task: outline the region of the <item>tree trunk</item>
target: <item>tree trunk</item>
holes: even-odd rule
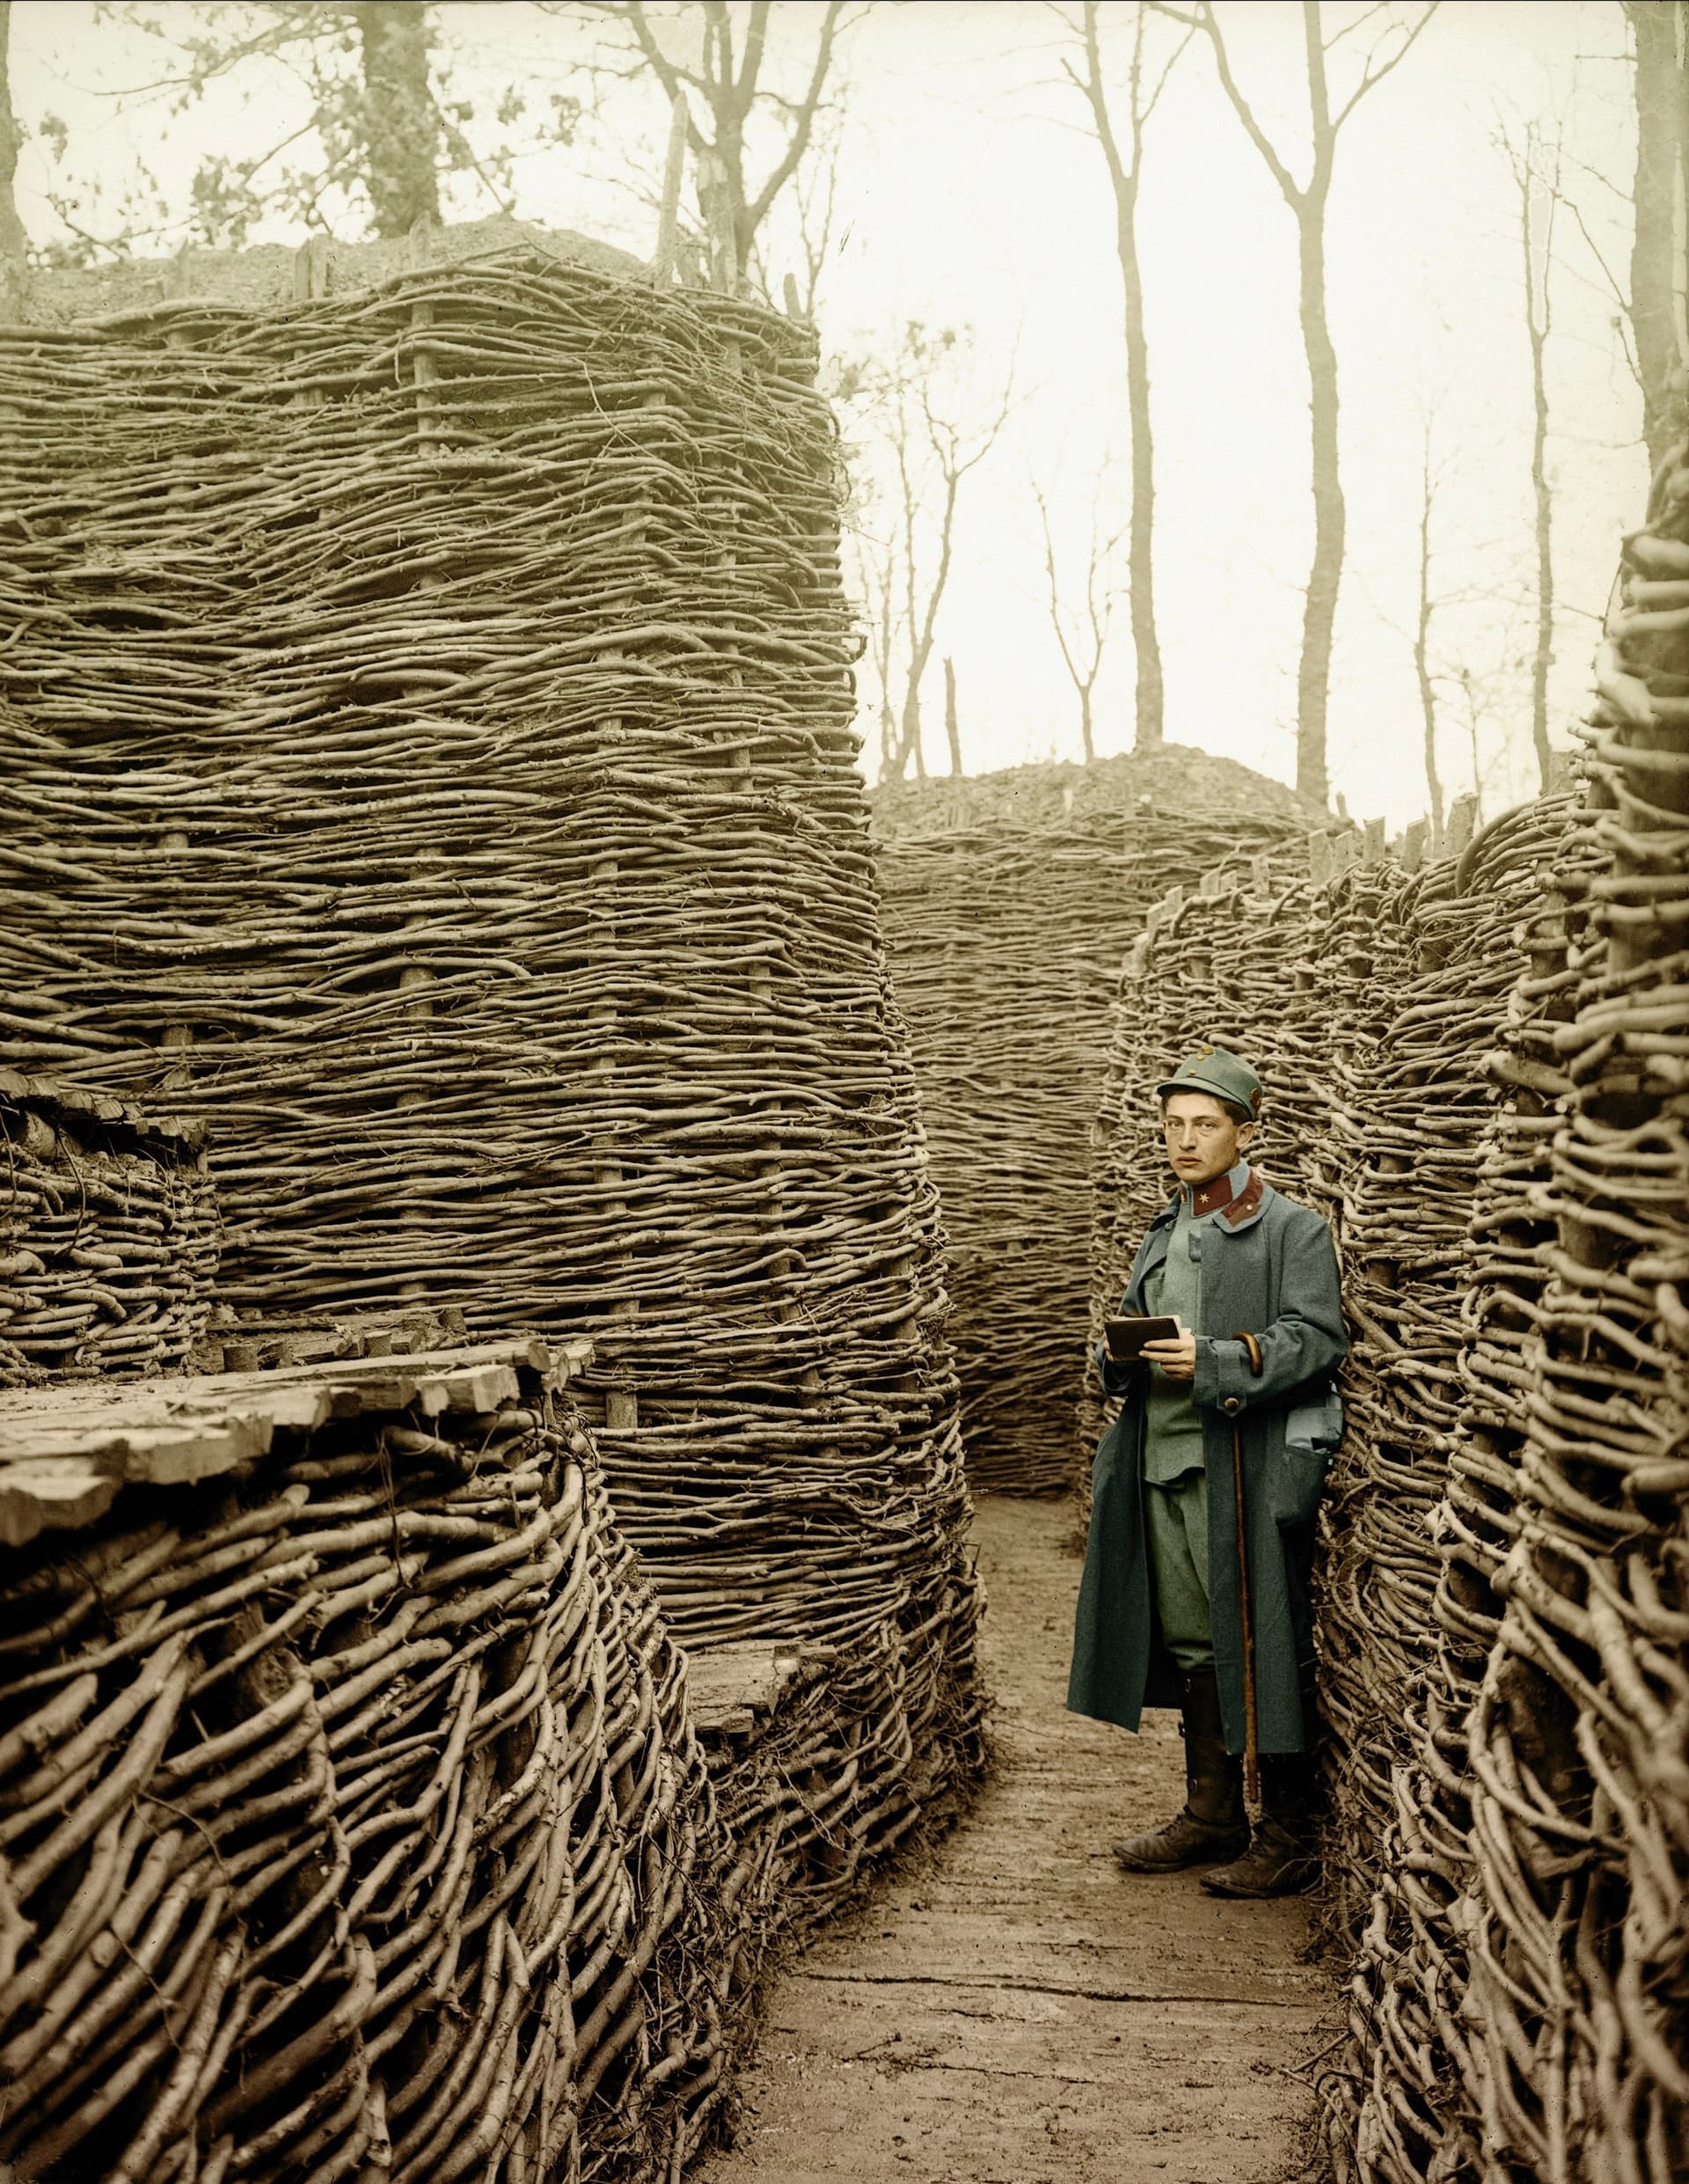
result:
[[[16,207],[15,176],[20,139],[10,93],[9,60],[11,0],[0,0],[0,320],[15,321],[23,319],[27,238]]]
[[[1154,501],[1153,459],[1147,349],[1141,275],[1136,239],[1137,180],[1135,173],[1126,191],[1117,193],[1117,242],[1124,293],[1124,326],[1132,479],[1129,546],[1129,597],[1136,664],[1135,748],[1143,751],[1160,745],[1164,737],[1164,674],[1155,615],[1152,556]],[[1092,756],[1088,695],[1084,724],[1087,763]]]
[[[898,731],[895,777],[900,781],[906,778],[909,766],[912,759],[917,780],[925,780],[919,690],[921,674],[925,663],[923,658],[920,670],[911,666],[906,685]]]
[[[961,777],[963,770],[957,706],[956,679],[953,658],[947,656],[943,662],[945,685],[945,725],[952,776]]]
[[[1546,470],[1546,408],[1540,340],[1533,337],[1533,370],[1535,415],[1532,473],[1536,513],[1535,525],[1538,564],[1538,616],[1532,672],[1532,723],[1533,745],[1539,766],[1541,791],[1546,795],[1551,786],[1552,760],[1547,729],[1547,689],[1554,653],[1554,576],[1552,550],[1552,497]]]
[[[438,174],[441,148],[440,118],[428,77],[432,31],[428,7],[420,0],[358,0],[352,9],[361,43],[364,94],[365,176],[378,236],[404,237],[420,217],[439,220]]]
[[[1346,545],[1346,508],[1341,482],[1337,362],[1327,323],[1324,243],[1325,193],[1312,186],[1297,206],[1299,253],[1299,313],[1309,371],[1312,493],[1315,524],[1313,553],[1305,604],[1302,649],[1298,670],[1296,786],[1299,795],[1322,807],[1328,802],[1327,730],[1328,695],[1335,620]]]
[[[1423,726],[1423,753],[1434,842],[1441,844],[1444,822],[1444,795],[1437,766],[1436,693],[1429,667],[1429,637],[1433,609],[1430,590],[1430,526],[1433,494],[1429,461],[1424,474],[1421,517],[1418,609],[1414,646],[1414,659],[1421,700]]]
[[[1095,762],[1092,686],[1086,684],[1079,688],[1081,713],[1081,730],[1084,763],[1088,766]],[[1139,750],[1153,747],[1152,743],[1146,742],[1142,732],[1142,713],[1140,705],[1139,720],[1139,732],[1136,748]],[[1152,740],[1158,744],[1160,739],[1159,735]]]
[[[1540,292],[1535,268],[1536,244],[1532,215],[1532,194],[1536,172],[1531,138],[1527,137],[1526,153],[1520,177],[1522,208],[1521,229],[1527,329],[1532,366],[1533,421],[1532,466],[1537,554],[1537,624],[1532,665],[1532,731],[1542,794],[1550,790],[1552,763],[1547,729],[1547,692],[1553,657],[1554,592],[1552,547],[1552,495],[1545,462],[1549,420],[1545,362],[1550,318],[1548,236],[1544,238]]]
[[[1677,54],[1679,8],[1657,4],[1657,0],[1626,0],[1625,11],[1636,40],[1635,92],[1637,130],[1634,236],[1630,270],[1630,313],[1644,407],[1644,435],[1651,468],[1657,470],[1673,440],[1671,380],[1679,365],[1677,330],[1677,212],[1680,168],[1689,135],[1685,130],[1685,78]]]
[[[1473,694],[1468,687],[1467,694],[1469,734],[1473,801],[1481,823],[1482,816],[1482,770],[1478,715]]]

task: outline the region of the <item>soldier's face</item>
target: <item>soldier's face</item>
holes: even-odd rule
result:
[[[1174,1093],[1163,1105],[1163,1132],[1167,1159],[1180,1182],[1195,1189],[1225,1174],[1234,1165],[1254,1136],[1254,1125],[1237,1123],[1217,1098],[1195,1093]]]

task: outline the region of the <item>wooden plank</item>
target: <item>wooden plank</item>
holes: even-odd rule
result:
[[[94,1522],[110,1506],[122,1482],[81,1458],[43,1457],[0,1469],[0,1543],[11,1547],[22,1546],[48,1527],[78,1528]]]
[[[17,1546],[46,1528],[84,1525],[102,1514],[124,1484],[186,1484],[224,1472],[268,1452],[278,1432],[311,1433],[329,1419],[418,1411],[428,1418],[450,1411],[486,1414],[521,1395],[524,1371],[549,1389],[564,1386],[591,1358],[591,1343],[515,1338],[474,1349],[296,1365],[267,1371],[11,1392],[0,1396],[0,1540]]]
[[[746,1641],[691,1651],[687,1654],[687,1685],[690,1711],[698,1733],[737,1733],[748,1731],[774,1710],[786,1684],[799,1671],[803,1658],[799,1648],[781,1642]]]

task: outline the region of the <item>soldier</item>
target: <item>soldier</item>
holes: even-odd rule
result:
[[[1177,1338],[1145,1344],[1141,1364],[1098,1352],[1105,1389],[1125,1400],[1099,1449],[1067,1706],[1136,1732],[1144,1705],[1178,1705],[1183,1719],[1188,1801],[1169,1824],[1114,1845],[1119,1864],[1137,1873],[1215,1864],[1202,1885],[1217,1895],[1256,1897],[1302,1893],[1315,1879],[1312,1833],[1313,1663],[1308,1584],[1317,1503],[1342,1423],[1333,1374],[1346,1350],[1336,1256],[1329,1229],[1318,1213],[1281,1195],[1246,1160],[1263,1099],[1257,1074],[1232,1052],[1204,1046],[1159,1087],[1166,1151],[1180,1188],[1140,1243],[1121,1312],[1176,1318]],[[1261,1815],[1252,1836],[1244,1795],[1245,1748],[1259,1745]]]

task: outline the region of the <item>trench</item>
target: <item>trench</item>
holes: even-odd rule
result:
[[[1152,1879],[1122,1874],[1108,1852],[1111,1838],[1167,1816],[1183,1792],[1174,1717],[1156,1712],[1139,1738],[1065,1713],[1062,1704],[1078,1572],[1071,1504],[984,1495],[972,1532],[987,1594],[982,1656],[994,1701],[992,1775],[956,1828],[912,1856],[881,1889],[833,1926],[771,1982],[760,2039],[744,2071],[734,2139],[698,2169],[699,2184],[801,2184],[847,2178],[891,2184],[1273,2184],[1301,2170],[1315,2123],[1312,2063],[1335,2031],[1334,1988],[1311,1954],[1305,1902],[1225,1902],[1203,1893],[1194,1873]]]

